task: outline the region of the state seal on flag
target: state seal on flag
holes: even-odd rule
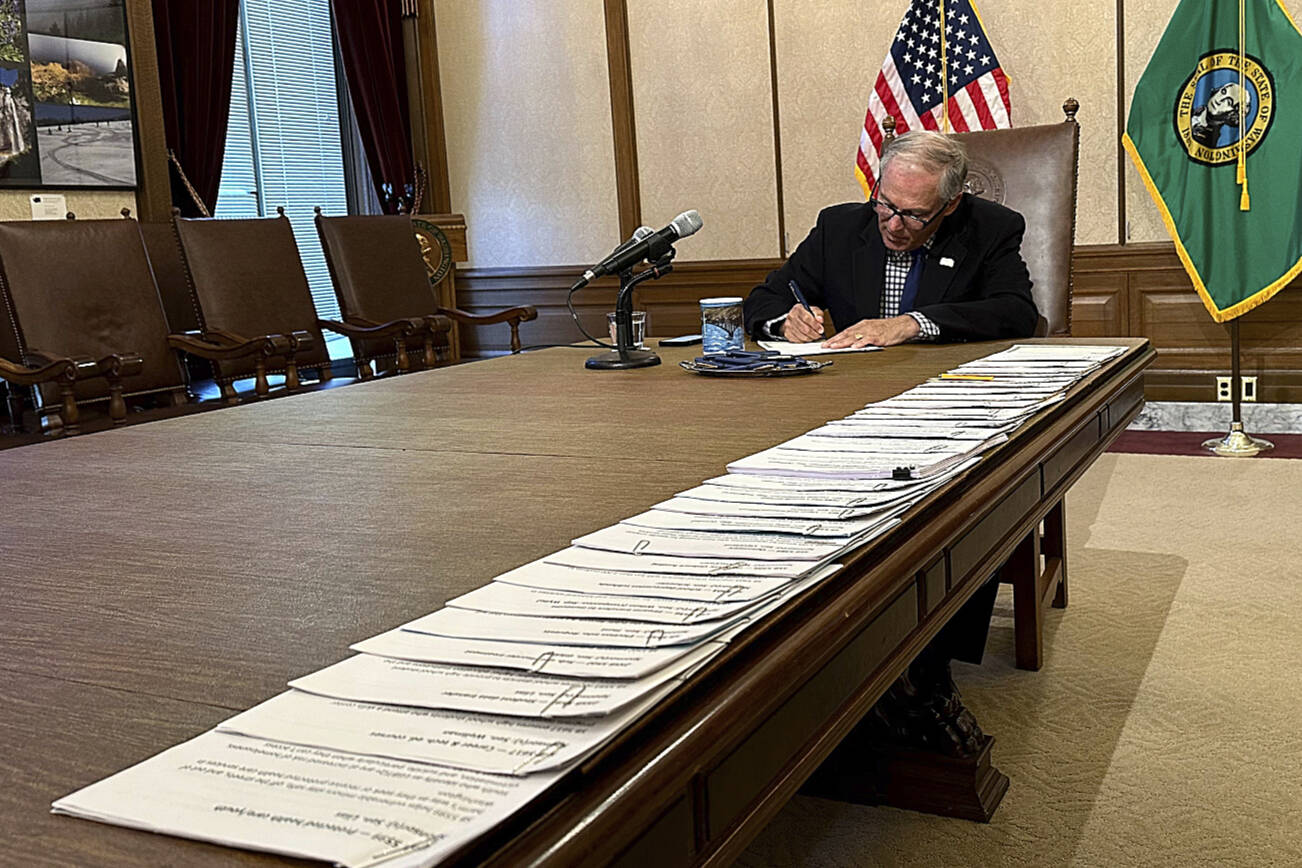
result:
[[[1249,55],[1244,56],[1243,70],[1240,76],[1239,52],[1232,50],[1216,50],[1203,55],[1176,95],[1173,112],[1174,132],[1190,159],[1212,167],[1237,161],[1241,138],[1249,154],[1263,141],[1274,118],[1274,83],[1272,75],[1261,61]]]

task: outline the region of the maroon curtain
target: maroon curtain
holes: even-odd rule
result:
[[[336,34],[359,130],[378,197],[385,212],[394,214],[401,200],[405,207],[411,208],[415,181],[414,167],[410,147],[410,116],[407,96],[400,0],[348,0],[332,3]]]
[[[189,180],[210,212],[216,207],[229,114],[239,0],[152,0],[166,140]],[[170,167],[173,203],[188,217],[201,214],[174,167]]]

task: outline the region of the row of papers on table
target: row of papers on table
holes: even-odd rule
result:
[[[436,611],[353,645],[354,656],[288,683],[289,689],[196,737],[54,802],[54,812],[190,838],[355,866],[430,866],[522,807],[680,686],[732,640],[840,568],[836,560],[893,527],[913,504],[968,468],[1035,413],[1063,399],[1068,388],[1126,348],[1082,345],[1018,345],[947,372],[917,387],[728,465],[727,472],[616,524],[576,539],[571,546],[505,573]]]

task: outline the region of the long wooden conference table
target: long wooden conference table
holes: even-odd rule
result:
[[[675,366],[695,350],[662,350],[663,366],[626,372],[584,371],[585,350],[556,349],[360,384],[0,452],[2,592],[0,596],[0,864],[128,865],[269,863],[286,860],[48,814],[51,800],[138,762],[282,691],[286,681],[348,656],[348,645],[440,607],[445,600],[724,471],[726,464],[1009,344],[908,346],[834,358],[833,366],[811,376],[736,381],[695,376]],[[1142,372],[1155,355],[1143,339],[1111,339],[1130,348],[975,466],[910,510],[900,525],[847,558],[845,569],[745,635],[676,693],[501,827],[453,856],[455,864],[724,864],[740,852],[927,642],[1142,406]]]

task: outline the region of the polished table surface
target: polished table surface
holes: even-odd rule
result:
[[[188,864],[274,861],[269,857],[48,815],[50,801],[186,739],[282,690],[286,681],[348,656],[348,645],[424,613],[512,568],[724,471],[725,464],[905,389],[925,378],[1008,345],[907,346],[833,358],[834,365],[812,376],[738,380],[692,376],[673,364],[696,350],[663,350],[661,367],[623,372],[584,371],[585,351],[558,349],[321,391],[0,452],[0,561],[4,567],[0,662],[4,859],[30,864]],[[687,687],[525,811],[508,828],[462,853],[462,860],[621,861],[645,833],[661,863],[733,856],[974,588],[965,578],[996,563],[1016,541],[981,516],[1036,489],[1012,522],[1026,525],[1046,497],[1071,482],[1141,404],[1141,371],[1153,355],[1143,339],[1114,339],[1131,351],[1029,424],[979,466],[910,511],[902,527],[855,554],[842,574],[736,644]],[[802,718],[786,730],[814,733],[796,758],[760,783],[760,791],[727,770],[765,721],[788,712]],[[879,646],[858,685],[832,715],[783,701],[864,643]],[[940,555],[967,565],[941,600],[913,604],[914,573]]]

